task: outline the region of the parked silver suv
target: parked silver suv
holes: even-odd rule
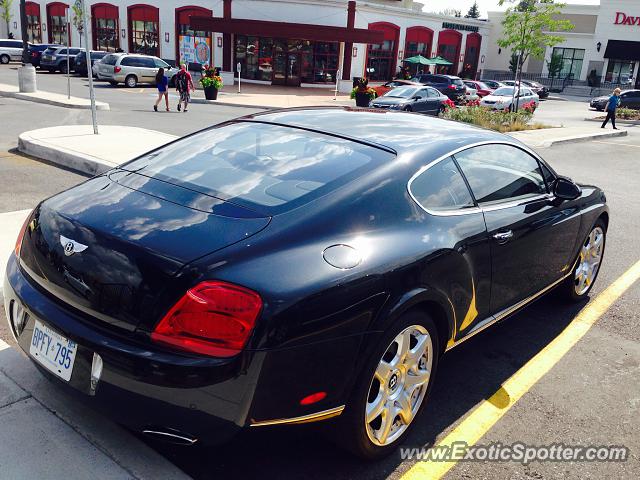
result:
[[[107,80],[110,84],[115,86],[119,83],[123,83],[128,87],[132,88],[141,83],[155,83],[155,77],[160,67],[164,68],[169,80],[170,85],[173,85],[172,78],[179,70],[175,67],[172,67],[160,58],[146,55],[118,53],[106,55],[98,64],[97,73],[98,79],[103,80]]]
[[[18,61],[22,60],[23,47],[23,43],[21,40],[5,39],[0,39],[0,64],[8,64],[11,60]]]

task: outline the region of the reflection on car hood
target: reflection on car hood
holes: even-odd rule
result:
[[[601,102],[608,101],[609,97],[605,96],[599,96],[601,97],[596,97],[591,100],[594,101]]]
[[[496,102],[511,101],[512,97],[510,96],[505,96],[487,95],[489,96],[485,96],[483,100],[493,101]]]
[[[409,100],[408,99],[401,97],[394,97],[385,95],[376,99],[373,103],[375,104],[382,105],[396,105],[405,103]]]

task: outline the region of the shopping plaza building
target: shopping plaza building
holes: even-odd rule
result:
[[[85,1],[90,18],[88,32],[82,32],[73,24],[67,29],[65,13],[69,5],[62,1],[27,1],[27,28],[29,41],[87,46],[98,50],[135,52],[155,55],[173,63],[186,62],[192,67],[205,63],[220,67],[229,76],[239,74],[245,81],[268,84],[298,86],[332,86],[341,81],[341,91],[346,89],[355,77],[367,77],[373,82],[385,81],[395,76],[404,58],[419,54],[425,57],[440,55],[451,62],[452,66],[440,67],[440,72],[473,77],[488,73],[507,72],[511,51],[496,46],[501,34],[502,13],[490,12],[488,20],[449,17],[425,12],[428,6],[409,0],[161,0],[146,5],[137,0]],[[561,75],[584,81],[592,70],[613,80],[637,78],[640,55],[640,0],[603,0],[601,6],[568,5],[561,16],[574,22],[575,29],[561,35],[566,39],[562,44],[548,49],[544,60],[530,58],[525,65],[525,72],[545,76],[548,62],[553,53],[561,55],[564,63]],[[19,2],[13,2],[13,15],[9,31],[20,39]],[[0,26],[0,36],[5,36],[5,26]]]

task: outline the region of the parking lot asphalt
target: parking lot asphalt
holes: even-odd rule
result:
[[[512,462],[460,462],[444,478],[510,478],[514,479],[579,478],[636,478],[640,467],[640,389],[640,334],[637,325],[640,314],[640,283],[635,283],[605,311],[585,336],[512,406],[480,439],[479,444],[524,442],[533,445],[623,445],[629,448],[632,456],[624,463],[586,462],[534,462],[528,465]],[[436,445],[556,337],[579,315],[585,304],[567,306],[550,294],[516,315],[455,348],[443,358],[427,407],[404,446],[417,447]],[[187,448],[153,443],[149,444],[194,478],[335,478],[390,479],[410,478],[415,463],[395,455],[376,463],[362,463],[332,445],[329,425],[302,425],[248,430],[224,446],[211,447],[202,445]],[[583,183],[593,183],[605,189],[612,214],[603,265],[592,295],[593,299],[640,259],[636,246],[640,228],[640,127],[628,127],[629,137],[564,145],[538,150],[558,172]],[[89,122],[90,113],[0,99],[5,115],[0,140],[0,212],[32,208],[42,199],[85,178],[28,158],[7,153],[21,131],[42,126]],[[99,116],[106,123],[142,126],[180,135],[251,111],[242,108],[194,105],[187,115],[147,113],[143,108],[154,90],[130,93],[114,89],[104,93],[102,100],[112,103],[112,111]],[[583,104],[568,102],[545,102],[541,108],[560,113],[547,115],[575,122]],[[60,75],[43,74],[40,88],[54,91],[65,78]],[[0,315],[0,338],[11,343],[3,311]],[[0,68],[0,82],[7,75],[10,69]]]

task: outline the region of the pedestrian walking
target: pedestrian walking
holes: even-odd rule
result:
[[[158,111],[158,105],[161,101],[164,96],[165,101],[166,109],[168,113],[170,110],[169,106],[168,87],[168,78],[165,74],[164,68],[160,67],[156,75],[156,83],[158,91],[158,97],[153,107],[156,112]]]
[[[180,96],[179,101],[177,108],[179,112],[183,107],[186,113],[188,109],[188,104],[190,100],[190,91],[195,91],[191,75],[186,69],[185,64],[181,64],[181,70],[176,74],[175,79],[176,90],[178,91]]]
[[[616,88],[611,96],[608,101],[606,109],[607,115],[604,121],[601,126],[601,128],[604,128],[610,119],[613,127],[613,129],[618,129],[615,125],[615,120],[616,110],[620,103],[620,95],[621,91],[620,88]]]

